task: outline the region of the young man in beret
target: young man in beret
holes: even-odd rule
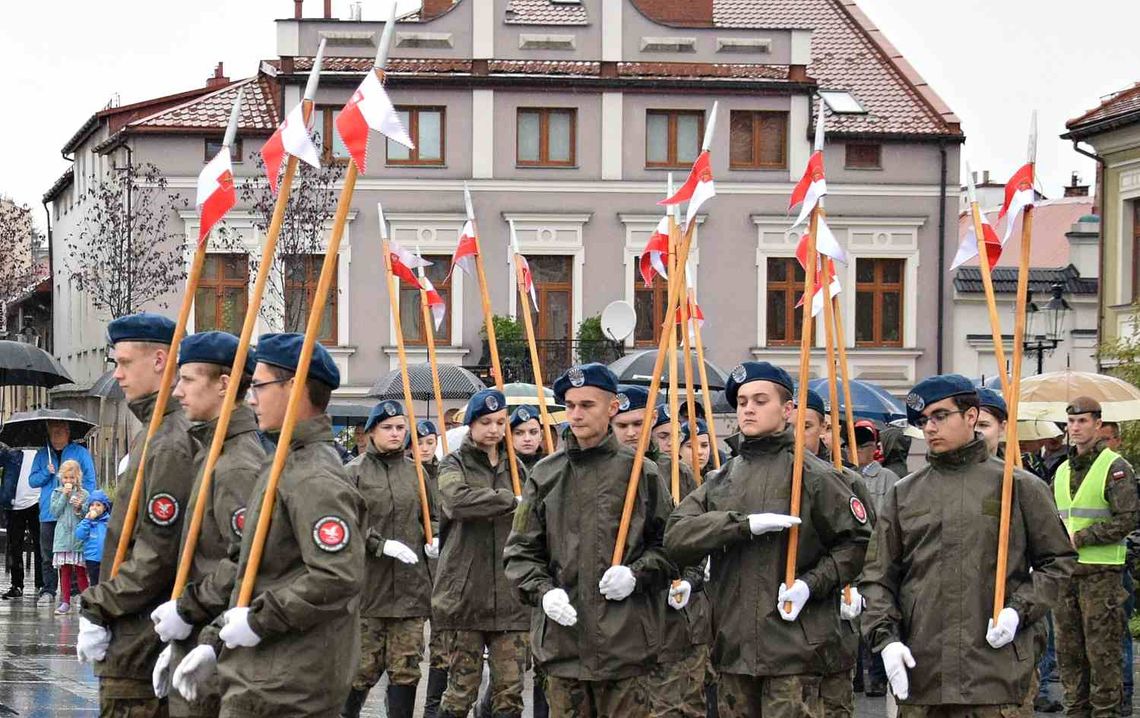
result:
[[[1100,438],[1102,406],[1091,397],[1077,397],[1067,406],[1069,446],[1068,458],[1057,468],[1053,483],[1054,497],[1078,559],[1071,579],[1063,588],[1054,613],[1057,661],[1062,681],[1064,706],[1068,715],[1109,716],[1118,714],[1122,698],[1122,654],[1123,606],[1127,595],[1122,585],[1126,554],[1125,537],[1136,528],[1140,507],[1132,466]]]
[[[170,716],[217,716],[220,706],[216,685],[209,685],[193,704],[169,689],[172,672],[185,655],[196,646],[199,632],[227,609],[237,569],[235,558],[241,542],[248,499],[266,457],[257,433],[257,419],[244,400],[254,369],[254,352],[250,350],[238,389],[237,398],[208,492],[203,496],[201,490],[203,472],[230,380],[230,371],[238,346],[238,337],[224,332],[205,332],[184,337],[178,353],[179,379],[173,393],[191,423],[190,433],[199,449],[195,458],[196,477],[186,514],[193,515],[197,501],[206,501],[188,583],[179,599],[166,601],[150,614],[156,634],[167,644],[154,669],[155,695],[168,696]],[[184,550],[190,521],[183,522],[181,546]]]
[[[359,595],[364,582],[364,501],[345,473],[333,443],[331,418],[325,413],[332,391],[339,386],[340,373],[327,350],[318,343],[314,348],[308,377],[295,408],[297,420],[280,480],[250,607],[232,607],[200,633],[199,643],[176,668],[172,682],[175,689],[192,702],[216,673],[221,697],[221,715],[236,718],[289,715],[335,715],[343,707],[359,662]],[[250,388],[250,402],[261,430],[275,436],[283,427],[303,342],[302,334],[262,334],[257,345],[257,362]],[[267,488],[272,462],[266,461],[249,500],[231,606],[236,606]]]
[[[116,575],[111,574],[130,497],[137,477],[147,431],[160,389],[166,362],[176,360],[171,351],[175,323],[161,315],[142,313],[113,320],[107,328],[116,364],[114,375],[141,426],[132,439],[127,469],[120,476],[114,503],[122,509],[114,511],[107,528],[102,562],[104,579],[83,593],[77,651],[81,661],[93,662],[100,681],[100,710],[102,715],[165,716],[166,702],[156,697],[150,681],[162,644],[151,625],[150,612],[169,598],[176,570],[182,526],[194,478],[194,456],[196,448],[189,434],[189,421],[176,400],[168,402],[158,430],[147,446],[138,513],[126,556]]]
[[[407,422],[402,403],[386,399],[373,408],[364,427],[368,437],[366,451],[347,465],[345,470],[363,496],[368,510],[366,580],[362,593],[361,618],[361,662],[342,716],[357,718],[368,694],[384,673],[388,674],[387,715],[393,718],[412,718],[421,673],[419,664],[424,650],[424,624],[430,615],[432,582],[426,559],[438,557],[438,537],[426,544],[417,473],[413,461],[406,456]]]
[[[979,401],[979,417],[975,428],[984,438],[991,455],[1000,457],[1003,455],[1000,450],[1005,438],[1005,433],[1008,417],[1008,410],[1006,402],[1000,393],[985,387],[977,389]]]
[[[889,488],[878,516],[860,587],[867,604],[862,617],[862,633],[873,651],[881,653],[892,693],[900,700],[899,717],[938,716],[955,717],[1032,715],[1037,644],[1044,641],[1044,615],[1053,606],[1072,569],[1074,555],[1044,484],[1021,469],[1014,472],[1005,601],[995,626],[992,617],[1004,463],[991,456],[983,439],[975,431],[979,402],[971,381],[956,374],[923,379],[907,396],[908,420],[923,431],[928,446],[927,465]]]
[[[789,516],[796,437],[788,422],[793,410],[791,377],[785,371],[766,362],[748,362],[735,368],[726,384],[726,400],[736,408],[741,435],[739,452],[683,501],[670,518],[665,540],[671,556],[685,564],[711,553],[711,578],[706,588],[716,615],[713,660],[719,674],[718,699],[720,716],[816,716],[820,714],[820,676],[833,670],[833,662],[822,647],[838,647],[840,632],[839,601],[842,587],[853,580],[859,571],[870,531],[866,509],[839,472],[812,455],[804,455],[800,516]],[[791,586],[784,585],[787,528],[800,525],[796,579]]]

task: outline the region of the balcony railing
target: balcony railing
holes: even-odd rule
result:
[[[536,344],[544,380],[549,385],[567,369],[576,364],[592,362],[610,363],[621,357],[625,350],[621,344],[606,340],[538,340]],[[533,371],[528,344],[524,341],[499,341],[498,348],[505,382],[533,382]],[[484,379],[488,385],[492,384],[490,355],[488,345],[484,340],[482,355],[477,365],[465,367]]]

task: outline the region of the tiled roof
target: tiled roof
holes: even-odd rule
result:
[[[73,183],[74,175],[74,165],[69,165],[68,167],[54,183],[50,189],[43,195],[42,200],[45,203],[53,200],[65,189]]]
[[[551,25],[588,25],[587,11],[583,3],[553,2],[549,0],[510,0],[507,7],[505,19],[506,24]]]
[[[470,74],[472,65],[472,60],[448,59],[389,58],[387,70],[390,73],[444,74],[456,73]],[[322,72],[366,72],[373,68],[374,59],[370,57],[325,57],[322,62]],[[297,57],[294,61],[294,72],[309,72],[312,67],[313,57]]]
[[[1035,205],[1033,219],[1030,258],[1030,266],[1043,267],[1060,267],[1070,263],[1070,244],[1065,235],[1079,218],[1094,211],[1094,204],[1091,197],[1068,197],[1041,201]],[[1018,248],[1023,214],[1015,222],[1012,233],[999,261],[999,267],[1017,267],[1019,262]],[[1005,220],[998,220],[998,209],[984,212],[990,223],[998,232],[1000,237],[1004,234]],[[972,226],[972,218],[968,212],[959,215],[959,238],[964,237]],[[976,257],[968,263],[976,267],[978,261]]]
[[[601,66],[599,62],[561,60],[555,61],[514,60],[491,60],[488,64],[488,70],[493,73],[518,74],[565,75],[594,76],[599,75]]]
[[[1140,115],[1140,81],[1131,87],[1113,94],[1096,107],[1082,115],[1067,122],[1066,126],[1070,131],[1078,132],[1082,129],[1101,123],[1123,118],[1129,115]]]
[[[239,88],[244,88],[238,131],[271,132],[276,129],[279,117],[276,94],[271,80],[262,73],[255,77],[234,82],[225,87],[185,103],[136,120],[127,126],[129,130],[166,131],[225,130]]]
[[[657,77],[668,78],[703,77],[745,79],[788,80],[788,65],[767,65],[716,63],[625,62],[620,62],[618,66],[618,75],[625,77]]]
[[[1029,290],[1035,293],[1034,301],[1040,306],[1042,298],[1048,301],[1053,283],[1062,283],[1065,293],[1073,295],[1097,295],[1099,282],[1097,278],[1083,278],[1072,264],[1058,268],[1029,268]],[[960,267],[955,273],[954,286],[956,291],[964,293],[984,293],[980,267]],[[1018,269],[998,266],[993,270],[992,277],[995,294],[1015,294],[1017,290]]]

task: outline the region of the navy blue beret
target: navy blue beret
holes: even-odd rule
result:
[[[999,419],[1004,420],[1008,419],[1008,407],[1002,395],[998,392],[989,388],[984,387],[976,389],[981,407],[1000,414]]]
[[[147,342],[169,345],[173,342],[175,322],[164,316],[154,313],[142,312],[112,320],[107,327],[107,335],[111,344],[128,341]]]
[[[808,409],[816,411],[821,417],[825,417],[828,413],[825,402],[819,393],[813,389],[808,388],[807,393],[807,399],[806,404]]]
[[[635,385],[623,385],[618,386],[617,398],[619,403],[618,414],[643,409],[647,406],[649,396],[647,388]]]
[[[190,363],[207,363],[220,365],[228,369],[232,367],[233,361],[238,349],[239,339],[228,332],[210,331],[193,334],[185,337],[180,344],[178,356],[178,366]],[[256,353],[251,347],[247,354],[244,369],[245,374],[252,375],[256,361]]]
[[[437,426],[430,420],[422,419],[417,422],[417,436],[421,437],[421,438],[434,435],[438,436],[439,432]]]
[[[948,374],[929,377],[916,384],[906,398],[908,421],[913,424],[921,416],[923,411],[927,406],[954,396],[969,394],[976,395],[976,390],[970,379],[958,374]]]
[[[498,389],[487,388],[476,392],[469,400],[464,417],[464,424],[469,425],[482,416],[501,411],[505,411],[507,407],[505,396]]]
[[[269,333],[260,336],[257,346],[257,362],[296,372],[304,337],[298,333]],[[308,377],[317,380],[334,389],[340,386],[340,373],[330,353],[319,343],[314,346]]]
[[[388,419],[405,415],[405,411],[402,403],[394,400],[386,400],[377,404],[373,407],[365,424],[364,430],[369,431],[377,424]]]
[[[616,375],[606,366],[600,363],[595,362],[571,367],[556,380],[553,386],[556,402],[560,404],[564,403],[566,392],[571,389],[592,386],[614,394],[618,394],[618,381]]]
[[[509,422],[510,428],[513,429],[520,425],[529,421],[534,420],[541,422],[541,412],[537,406],[529,405],[524,405],[516,408],[511,414]]]
[[[725,387],[725,399],[734,409],[737,404],[737,394],[740,386],[755,381],[769,381],[785,387],[790,394],[794,393],[794,384],[790,375],[783,369],[768,362],[750,361],[737,365],[731,373]]]
[[[667,404],[662,403],[655,406],[655,415],[651,429],[655,429],[662,425],[670,422],[669,408]]]
[[[680,442],[683,444],[689,441],[691,429],[690,422],[684,422],[680,429]],[[696,419],[697,436],[708,435],[708,428],[706,422],[701,419]]]

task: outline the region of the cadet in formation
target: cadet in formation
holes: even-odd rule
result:
[[[975,429],[984,439],[988,450],[992,456],[1003,457],[1004,453],[1002,447],[1005,437],[1005,432],[1008,416],[1008,409],[1005,401],[1001,394],[991,389],[983,387],[976,390],[979,401],[979,412],[978,419]]]
[[[707,588],[715,616],[713,662],[718,672],[718,708],[721,716],[819,716],[821,675],[834,670],[835,658],[826,654],[838,649],[840,636],[839,591],[858,575],[870,532],[866,509],[840,474],[816,457],[804,456],[801,515],[789,516],[796,436],[788,424],[792,403],[793,382],[785,371],[766,362],[748,362],[735,368],[726,384],[725,397],[736,410],[741,434],[736,455],[715,472],[670,515],[665,539],[670,556],[681,563],[692,563],[711,553],[711,578]],[[784,584],[787,528],[800,526],[796,576],[791,586]]]
[[[1078,559],[1071,580],[1063,587],[1054,613],[1057,660],[1063,688],[1063,702],[1068,716],[1118,716],[1122,693],[1122,653],[1123,607],[1127,594],[1122,583],[1126,554],[1125,537],[1136,528],[1140,508],[1133,468],[1100,437],[1102,407],[1094,398],[1078,397],[1067,406],[1069,447],[1068,458],[1058,466],[1053,483],[1055,501]]]
[[[523,683],[527,653],[526,632],[530,625],[529,612],[517,602],[505,577],[502,559],[518,498],[514,493],[506,448],[508,418],[505,396],[495,389],[483,389],[470,397],[464,419],[469,431],[461,446],[442,460],[439,471],[440,517],[440,555],[432,602],[432,628],[443,631],[444,650],[449,659],[448,684],[441,701],[439,715],[454,718],[466,715],[478,697],[485,649],[489,655],[493,716],[519,717],[523,710]],[[516,467],[521,480],[527,474],[521,464]]]
[[[899,715],[903,718],[923,716],[1001,718],[1013,715],[1032,716],[1037,658],[1044,645],[1044,615],[1053,607],[1072,570],[1075,556],[1044,484],[1028,472],[1014,470],[1005,606],[994,625],[992,615],[1004,462],[992,457],[984,440],[975,431],[979,410],[978,395],[969,379],[956,375],[930,377],[916,385],[907,398],[908,420],[923,431],[929,449],[927,465],[889,488],[879,513],[860,588],[868,604],[862,616],[862,630],[871,649],[881,653],[892,692],[900,700]]]
[[[678,574],[663,549],[663,534],[670,507],[668,492],[652,463],[643,464],[621,566],[610,565],[634,460],[634,452],[619,443],[609,424],[619,409],[616,376],[604,365],[593,363],[568,369],[554,384],[555,401],[566,406],[569,425],[564,448],[538,464],[528,479],[504,557],[508,576],[524,604],[541,609],[530,637],[535,660],[547,677],[547,696],[553,716],[650,716],[644,677],[653,669],[661,640],[658,618],[669,582]]]
[[[221,696],[221,715],[230,718],[305,715],[335,716],[344,705],[359,663],[360,631],[360,597],[365,573],[364,500],[346,475],[333,442],[331,418],[325,413],[332,391],[339,386],[339,372],[329,352],[318,344],[314,349],[308,378],[296,406],[297,418],[287,458],[273,502],[273,512],[250,606],[236,607],[266,491],[272,462],[266,462],[250,497],[230,609],[201,632],[199,643],[174,670],[173,686],[192,702],[216,674]],[[301,334],[267,334],[260,337],[249,399],[261,430],[275,436],[283,426],[303,342]]]
[[[510,416],[510,426],[511,438],[517,457],[529,471],[546,455],[543,449],[543,430],[541,424],[541,414],[537,406],[523,405],[515,409]]]
[[[178,599],[165,602],[151,614],[155,632],[167,645],[155,664],[153,681],[156,697],[168,696],[170,716],[217,716],[221,707],[216,683],[207,684],[192,704],[170,688],[171,672],[197,644],[200,631],[228,608],[237,569],[235,558],[241,542],[249,496],[266,458],[258,435],[256,416],[244,401],[253,374],[254,352],[249,351],[232,414],[208,492],[203,495],[201,488],[203,472],[222,408],[239,339],[225,332],[206,332],[188,336],[181,342],[178,355],[179,375],[173,394],[192,424],[189,431],[198,449],[195,459],[196,477],[187,512],[192,515],[199,500],[205,502],[202,522],[190,569],[189,582]],[[191,521],[185,520],[180,545],[184,548]]]
[[[182,524],[194,479],[194,444],[188,432],[189,422],[177,402],[169,402],[156,434],[146,446],[143,480],[133,534],[128,541],[126,559],[115,574],[112,569],[130,498],[144,453],[147,432],[167,362],[176,360],[171,354],[175,323],[161,315],[142,313],[112,320],[107,329],[116,365],[114,375],[141,427],[132,438],[127,469],[120,475],[115,502],[122,510],[114,512],[107,527],[102,564],[107,577],[83,593],[77,650],[80,661],[93,662],[98,681],[101,715],[146,717],[166,715],[166,702],[153,694],[152,673],[163,646],[151,625],[151,612],[169,598],[175,572]]]

